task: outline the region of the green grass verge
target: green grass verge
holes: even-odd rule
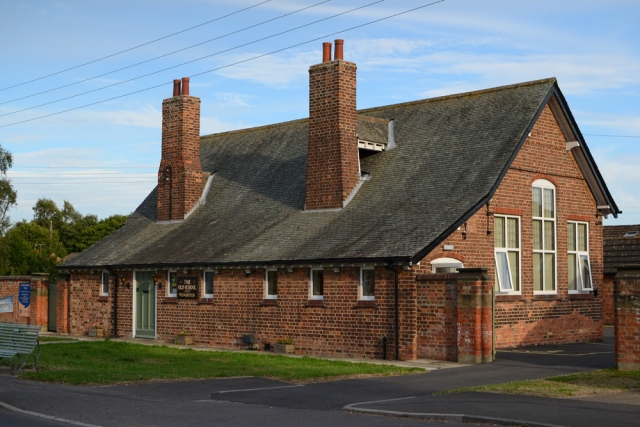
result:
[[[55,336],[39,336],[38,338],[40,343],[47,342],[51,342],[70,341],[76,341],[78,340],[74,338]]]
[[[442,393],[450,393],[474,391],[537,396],[546,397],[574,397],[601,394],[613,394],[629,390],[640,389],[640,371],[621,371],[611,368],[608,369],[555,377],[539,380],[521,381],[502,384],[463,388],[447,391]]]
[[[308,357],[298,358],[255,353],[197,351],[190,349],[180,349],[161,346],[150,346],[105,340],[99,341],[43,345],[39,363],[43,370],[39,372],[27,371],[22,374],[21,378],[43,381],[73,384],[104,384],[141,381],[210,378],[240,376],[253,376],[273,378],[291,382],[309,382],[358,376],[372,376],[405,375],[424,371],[420,369],[365,363],[356,363],[322,360]]]

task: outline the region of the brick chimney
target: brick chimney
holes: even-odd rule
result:
[[[202,170],[200,162],[200,98],[189,96],[189,77],[181,80],[174,80],[173,97],[164,100],[162,107],[162,156],[158,174],[158,188],[157,217],[158,221],[184,220],[185,216],[198,201],[202,193]]]
[[[360,180],[358,147],[356,132],[356,65],[343,59],[343,40],[335,40],[335,57],[331,61],[331,43],[323,43],[323,63],[310,67],[309,73],[310,77],[309,100],[310,105],[309,122],[305,209],[310,210],[341,208]]]

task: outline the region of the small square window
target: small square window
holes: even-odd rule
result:
[[[278,290],[277,287],[278,283],[277,273],[277,269],[268,269],[265,274],[265,299],[277,299],[277,294]]]
[[[629,231],[625,233],[624,238],[631,238],[636,237],[639,233],[639,231]]]
[[[103,272],[102,275],[101,292],[101,296],[108,296],[109,294],[109,282],[110,274],[107,272]]]
[[[204,274],[204,293],[203,297],[206,298],[213,298],[214,288],[214,272],[212,271],[205,271]]]
[[[374,268],[361,268],[360,273],[360,300],[375,300],[375,289]]]
[[[324,273],[322,269],[311,269],[311,292],[310,299],[316,299],[320,300],[323,299],[324,293],[324,280],[323,273]]]

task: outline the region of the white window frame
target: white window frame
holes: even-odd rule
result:
[[[465,268],[462,262],[456,259],[447,257],[442,258],[438,258],[431,261],[432,273],[436,273],[436,268]]]
[[[109,296],[109,287],[110,273],[107,271],[102,271],[101,278],[100,292],[100,296]],[[107,290],[105,293],[105,280],[104,276],[107,275],[107,282],[106,284]]]
[[[215,287],[215,274],[213,270],[203,270],[203,274],[202,279],[203,279],[202,286],[202,298],[211,299],[214,297]],[[208,294],[207,292],[206,294],[206,277],[207,273],[210,273],[212,278],[212,293]]]
[[[367,301],[371,301],[375,300],[375,273],[373,274],[374,286],[374,295],[367,296],[363,295],[363,273],[365,270],[374,272],[374,268],[372,267],[361,267],[360,269],[359,292],[359,300]]]
[[[177,297],[177,271],[175,270],[171,270],[167,272],[167,296],[170,297]],[[175,274],[176,278],[176,288],[174,292],[171,292],[171,274]]]
[[[276,294],[269,294],[268,283],[268,276],[269,272],[276,272],[276,279],[277,277],[277,268],[267,268],[266,270],[265,268],[264,285],[264,299],[276,299],[278,298],[277,289],[276,290]]]
[[[593,291],[593,277],[589,253],[590,252],[589,237],[589,223],[582,221],[568,221],[568,225],[572,224],[576,227],[576,232],[574,236],[575,240],[575,246],[576,250],[572,251],[567,248],[567,253],[576,257],[575,264],[577,279],[577,289],[573,290],[569,289],[568,292],[572,294],[588,293]],[[584,279],[582,276],[581,260],[580,259],[581,256],[586,256],[589,266],[589,282],[591,286],[588,288],[584,287]],[[578,244],[578,225],[586,225],[586,251],[580,251]],[[567,274],[569,270],[567,264]],[[568,257],[567,258],[567,263],[569,262]],[[567,275],[567,280],[570,278]]]
[[[508,215],[495,215],[494,218],[499,217],[505,220],[505,248],[496,248],[494,239],[494,256],[496,280],[497,280],[498,286],[497,292],[501,294],[507,294],[522,295],[522,262],[521,251],[522,241],[521,237],[522,223],[520,216]],[[508,268],[511,275],[513,274],[508,254],[510,252],[518,252],[518,258],[519,267],[518,272],[518,279],[519,289],[517,290],[513,289],[513,277],[510,278],[512,285],[512,290],[503,290],[501,285],[502,283],[502,279],[498,267],[498,253],[505,253],[507,261]],[[516,219],[518,222],[518,248],[506,248],[508,239],[507,232],[507,219]],[[494,233],[495,231],[495,224],[494,226]]]
[[[557,189],[555,185],[546,179],[538,179],[532,183],[532,204],[533,202],[533,188],[538,188],[542,189],[542,217],[537,217],[532,215],[532,232],[533,230],[533,221],[541,221],[542,233],[542,249],[533,249],[533,254],[542,254],[542,290],[534,290],[534,295],[557,294],[558,292],[558,274],[557,227]],[[545,290],[545,254],[554,254],[554,290]],[[552,219],[544,217],[544,189],[549,189],[553,190],[553,209],[554,215]],[[554,241],[553,250],[544,249],[545,243],[544,239],[545,235],[544,230],[544,222],[552,222],[554,231]],[[533,243],[533,235],[532,237],[532,245]],[[533,256],[532,258],[532,266],[533,264]]]
[[[309,290],[309,299],[312,300],[323,300],[324,298],[324,269],[320,267],[321,268],[311,268],[310,271],[309,281],[310,285]],[[323,288],[322,295],[314,295],[313,292],[314,285],[313,274],[314,271],[319,271],[323,272]]]

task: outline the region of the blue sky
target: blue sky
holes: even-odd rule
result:
[[[272,0],[248,10],[83,67],[15,87],[6,88],[116,53],[255,5],[265,0],[169,0],[22,1],[0,2],[0,126],[0,144],[14,154],[15,162],[9,175],[18,191],[18,205],[10,214],[13,221],[32,218],[32,205],[41,197],[70,201],[79,211],[103,216],[131,213],[155,185],[160,153],[161,100],[171,96],[171,80],[221,68],[192,78],[190,94],[202,98],[202,135],[301,118],[308,116],[308,67],[321,61],[321,41],[345,38],[345,58],[358,64],[358,108],[372,107],[556,76],[612,194],[623,213],[616,221],[610,217],[604,224],[640,224],[640,25],[640,4],[637,0],[579,1],[447,0],[414,12],[345,32],[340,31],[429,3],[425,0],[342,0]],[[76,110],[18,124],[14,123],[116,97],[120,98]],[[248,59],[337,32],[341,33],[253,60]],[[241,32],[237,31],[309,6],[313,7]],[[250,42],[326,18],[330,19],[257,42]],[[199,60],[132,81],[126,80],[205,57]],[[94,92],[47,105],[41,105],[89,91]],[[151,61],[113,73],[103,74],[147,60]],[[157,59],[150,59],[178,50],[182,51]],[[363,8],[332,18],[357,7]],[[212,39],[216,40],[181,50]]]

